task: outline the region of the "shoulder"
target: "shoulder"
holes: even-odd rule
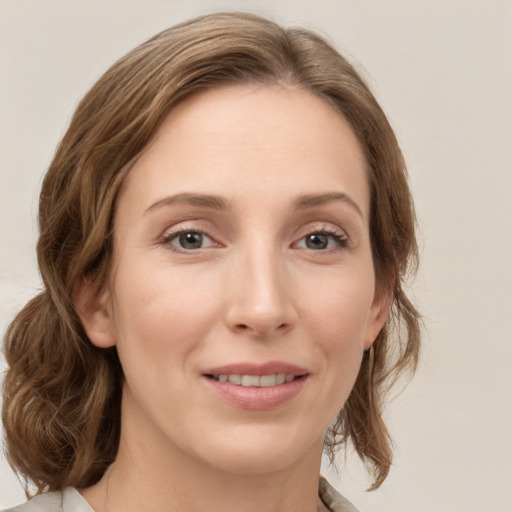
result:
[[[75,488],[69,487],[63,491],[59,491],[41,494],[36,496],[23,504],[4,511],[5,512],[94,512],[87,502],[78,492]]]
[[[320,477],[319,486],[319,495],[323,502],[331,512],[358,512],[358,510],[345,498],[340,494],[329,484],[325,478]]]
[[[43,512],[62,512],[62,501],[63,493],[59,491],[60,492],[54,492],[38,495],[23,504],[7,510],[5,512]]]

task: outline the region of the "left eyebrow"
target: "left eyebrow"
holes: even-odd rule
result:
[[[230,206],[224,198],[220,196],[208,194],[184,193],[174,195],[165,197],[162,199],[154,203],[146,209],[144,213],[146,213],[164,206],[169,206],[175,204],[185,204],[204,207],[220,211],[226,211],[230,209]]]
[[[340,201],[352,207],[364,221],[365,219],[364,214],[358,205],[351,197],[344,193],[338,192],[330,192],[332,193],[313,194],[309,194],[301,196],[296,200],[295,207],[298,209],[305,209],[313,207],[320,206],[333,201]]]

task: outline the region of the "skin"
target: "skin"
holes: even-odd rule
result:
[[[369,237],[369,194],[364,157],[354,133],[345,119],[323,100],[305,91],[282,88],[236,86],[201,93],[184,101],[174,109],[130,171],[118,199],[114,234],[114,264],[109,288],[97,294],[86,281],[76,293],[77,308],[91,341],[99,347],[117,346],[127,381],[123,390],[122,431],[118,458],[111,472],[93,487],[81,491],[97,512],[122,510],[297,511],[317,511],[317,486],[325,429],[342,407],[354,384],[364,351],[370,347],[386,319],[390,300],[389,293],[377,293]],[[279,406],[256,410],[239,407],[212,390],[204,372],[209,368],[241,362],[260,364],[270,361],[286,362],[308,370],[298,394]],[[201,232],[197,250],[180,246],[180,235]]]

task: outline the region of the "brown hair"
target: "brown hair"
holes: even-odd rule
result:
[[[407,182],[405,166],[395,135],[378,103],[354,68],[322,38],[309,31],[295,28],[287,29],[254,15],[239,13],[219,13],[191,20],[160,33],[119,60],[98,81],[79,104],[46,175],[40,196],[37,256],[45,289],[25,306],[10,325],[5,337],[5,354],[9,366],[4,385],[3,419],[9,460],[14,469],[40,491],[90,486],[100,479],[107,466],[115,459],[119,443],[121,393],[123,374],[115,349],[100,350],[88,340],[74,307],[71,294],[78,281],[87,277],[99,288],[105,286],[111,265],[113,214],[117,193],[134,159],[141,152],[173,107],[191,93],[230,84],[277,84],[304,89],[326,100],[348,120],[358,137],[366,157],[371,194],[370,232],[377,284],[393,291],[392,313],[370,351],[364,355],[359,376],[350,397],[325,437],[332,458],[336,446],[351,441],[373,477],[373,489],[380,485],[388,473],[392,458],[389,435],[383,420],[383,395],[400,374],[416,367],[419,343],[419,316],[401,287],[407,274],[417,263],[413,207]]]

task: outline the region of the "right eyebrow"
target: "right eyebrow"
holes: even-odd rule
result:
[[[181,193],[164,197],[154,203],[145,210],[144,214],[164,206],[167,206],[179,203],[204,207],[219,211],[228,211],[230,207],[229,203],[224,198],[220,196],[208,194],[186,193]]]

